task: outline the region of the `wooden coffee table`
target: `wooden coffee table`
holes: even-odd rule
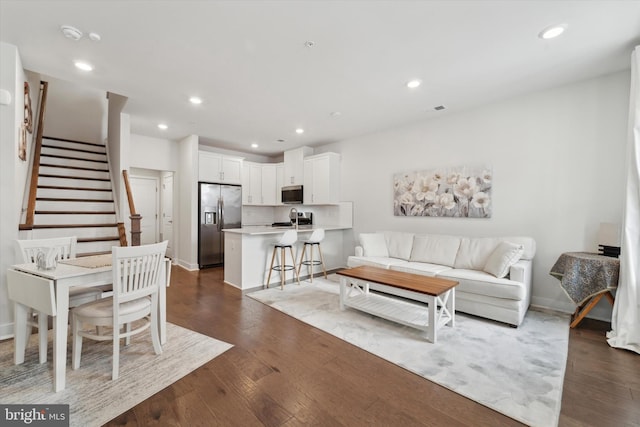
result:
[[[446,325],[455,327],[455,287],[459,282],[449,280],[368,266],[361,266],[355,268],[339,270],[336,274],[340,275],[340,308],[350,307],[389,320],[425,331],[430,342],[437,342],[437,330]],[[400,297],[428,304],[428,308],[421,304],[420,306],[394,297]],[[385,294],[369,293],[370,287]]]

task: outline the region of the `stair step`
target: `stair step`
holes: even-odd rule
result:
[[[76,168],[84,168],[87,170],[95,170],[104,171],[109,169],[108,165],[106,161],[102,162],[98,162],[90,160],[75,159],[71,159],[67,157],[57,156],[47,156],[43,154],[40,158],[41,164],[45,164],[51,166],[70,166]]]
[[[113,224],[109,224],[105,227],[93,227],[90,225],[84,225],[70,229],[71,228],[46,228],[34,229],[32,232],[34,239],[40,239],[62,237],[73,235],[77,236],[78,239],[91,238],[107,238],[111,236],[118,235],[117,225]]]
[[[58,159],[73,160],[80,160],[88,162],[96,163],[101,164],[106,164],[108,163],[106,159],[89,159],[85,158],[66,155],[58,154],[49,154],[41,153],[41,157],[54,158]]]
[[[44,142],[58,146],[71,146],[80,147],[84,149],[106,150],[106,146],[104,144],[87,142],[53,137],[47,136],[43,136],[43,144]]]
[[[73,168],[65,167],[60,167],[60,165],[49,163],[47,161],[46,166],[41,166],[38,170],[38,175],[47,175],[70,176],[81,178],[109,178],[109,171],[103,167],[96,167],[95,165],[81,164],[77,161],[74,165],[68,164],[65,166],[73,166]]]
[[[39,229],[56,228],[60,229],[77,228],[104,227],[117,227],[117,223],[104,223],[100,224],[34,224],[32,229]]]
[[[113,200],[94,199],[90,199],[80,200],[72,198],[63,198],[49,197],[45,197],[41,198],[37,197],[35,201],[46,201],[67,202],[77,202],[79,201],[97,203],[109,202],[113,202]]]
[[[37,215],[74,215],[78,214],[87,215],[115,215],[115,211],[42,211],[36,210],[35,213]]]
[[[62,145],[57,145],[48,143],[44,139],[41,148],[43,149],[47,149],[47,151],[60,150],[56,152],[64,152],[63,150],[69,151],[77,153],[83,153],[85,154],[106,156],[106,150],[102,152],[99,152],[92,149],[88,149]]]
[[[102,212],[106,211],[111,212],[115,212],[115,205],[112,200],[93,199],[89,200],[88,198],[67,198],[63,199],[46,197],[48,198],[37,198],[35,209],[37,211],[55,211],[53,212],[69,211],[82,212],[86,214],[99,211]]]
[[[115,240],[104,241],[86,242],[78,242],[77,246],[76,253],[87,253],[104,252],[111,253],[112,246],[120,246],[119,239]]]
[[[100,188],[78,187],[63,186],[47,185],[38,185],[37,188],[40,189],[50,189],[61,190],[84,191],[94,191],[107,192],[111,192],[111,188]]]
[[[68,176],[56,174],[44,173],[40,172],[38,182],[40,182],[40,178],[47,178],[70,179],[78,179],[98,181],[109,182],[110,184],[110,180],[107,176],[107,178],[92,177],[82,176]]]
[[[79,243],[93,242],[112,241],[119,241],[119,236],[115,235],[117,236],[96,237],[90,238],[78,238],[77,241]]]
[[[41,188],[40,185],[37,189],[36,197],[40,199],[47,198],[60,198],[71,199],[79,201],[93,200],[96,199],[113,201],[113,196],[111,190],[94,190],[90,189],[86,190],[79,190],[71,189]]]
[[[38,185],[47,186],[72,186],[81,187],[89,189],[100,189],[111,190],[111,181],[94,180],[82,178],[60,177],[48,177],[40,175],[38,179]]]
[[[116,218],[115,213],[107,214],[101,214],[97,215],[92,213],[82,213],[78,214],[74,214],[72,218],[68,215],[47,214],[43,215],[34,215],[34,225],[63,225],[72,222],[75,224],[82,224],[85,226],[93,226],[97,223],[110,223],[112,224],[116,222]]]

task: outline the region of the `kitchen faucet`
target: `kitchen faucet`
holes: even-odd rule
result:
[[[289,216],[291,220],[295,219],[295,229],[298,230],[298,212],[296,208],[291,208]]]

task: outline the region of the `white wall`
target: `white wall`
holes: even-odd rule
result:
[[[176,171],[178,166],[178,143],[172,140],[151,137],[135,134],[130,134],[130,150],[129,155],[131,167],[164,171]]]
[[[524,96],[396,129],[360,137],[316,148],[316,152],[334,151],[342,154],[342,200],[354,201],[354,234],[379,230],[393,230],[485,236],[523,235],[535,237],[537,252],[534,262],[533,304],[569,311],[575,308],[560,287],[557,280],[547,274],[560,253],[568,251],[597,251],[596,233],[600,222],[621,222],[624,179],[624,149],[626,142],[630,75],[626,71]],[[399,172],[487,162],[493,166],[493,217],[489,219],[393,217],[392,175]],[[610,309],[604,300],[597,313],[610,317]]]
[[[18,238],[18,231],[24,186],[29,163],[19,160],[18,155],[18,143],[20,135],[20,127],[24,119],[24,108],[23,85],[27,78],[23,70],[17,47],[0,41],[0,89],[8,91],[12,97],[9,105],[0,105],[0,200],[4,201],[0,205],[0,271],[0,340],[13,335],[13,306],[9,300],[7,292],[6,273],[7,268],[15,263],[14,241]],[[32,106],[34,113],[37,102],[32,93]],[[30,152],[32,135],[28,135],[28,149]]]
[[[198,139],[197,135],[191,135],[178,142],[178,161],[177,186],[173,183],[177,191],[173,196],[178,198],[179,209],[173,213],[178,215],[178,223],[176,241],[177,252],[176,256],[178,264],[187,269],[192,270],[198,270],[197,249],[198,227],[197,211],[198,201],[197,190],[198,172],[197,168],[198,162]]]

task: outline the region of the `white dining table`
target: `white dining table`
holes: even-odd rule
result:
[[[26,345],[29,338],[27,334],[27,315],[30,308],[53,317],[53,372],[55,393],[65,389],[65,384],[69,306],[69,290],[73,287],[93,287],[113,284],[112,269],[111,265],[92,268],[60,263],[52,270],[39,270],[35,263],[13,265],[7,272],[9,298],[15,302],[14,317],[14,339],[15,343],[14,364],[24,363]],[[161,344],[166,343],[166,288],[169,284],[171,261],[167,258],[160,278],[159,297],[159,327]]]

